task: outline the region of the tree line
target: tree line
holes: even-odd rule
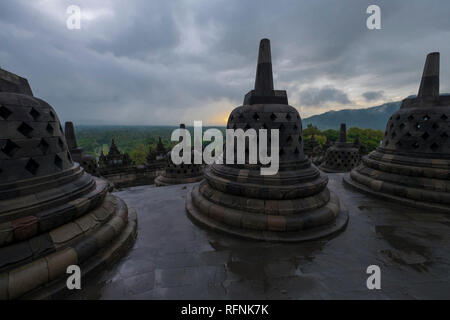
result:
[[[173,129],[179,128],[175,126],[76,126],[76,133],[78,145],[83,148],[85,152],[98,158],[101,148],[105,154],[107,154],[112,138],[121,152],[126,152],[137,165],[144,164],[150,148],[155,149],[160,136],[166,149],[169,150],[178,143],[170,140]],[[357,127],[353,127],[347,130],[347,138],[348,142],[353,142],[358,137],[360,142],[367,146],[368,151],[371,151],[378,147],[384,135],[383,130],[363,129]],[[333,142],[339,139],[339,130],[330,129],[326,130],[321,130],[310,124],[303,130],[303,137],[306,144],[313,134],[316,140],[322,145],[326,143],[327,139]],[[225,131],[224,127],[219,129]],[[209,129],[205,126],[204,130]],[[189,130],[193,128],[186,127]]]

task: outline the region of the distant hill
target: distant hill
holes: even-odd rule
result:
[[[382,105],[364,109],[348,109],[337,111],[331,111],[304,119],[302,120],[304,128],[309,124],[317,127],[321,130],[332,129],[338,129],[341,123],[346,123],[348,129],[349,128],[354,127],[376,129],[384,131],[388,120],[392,114],[400,108],[401,101],[396,102],[391,102]]]

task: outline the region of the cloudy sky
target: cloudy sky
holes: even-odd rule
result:
[[[44,99],[54,106],[63,121],[71,120],[78,124],[125,124],[156,125],[185,123],[189,126],[196,119],[208,124],[224,124],[232,109],[241,104],[245,93],[253,88],[259,39],[267,37],[271,40],[275,88],[288,90],[289,102],[305,117],[331,110],[350,108],[363,108],[401,99],[417,91],[426,54],[433,51],[441,51],[441,92],[450,92],[450,2],[446,0],[296,0],[290,1],[234,0],[0,0],[0,66],[29,79],[35,95]],[[381,9],[381,30],[370,30],[366,28],[367,6],[377,4]],[[71,5],[78,5],[82,10],[81,30],[70,30],[66,27],[67,9]]]

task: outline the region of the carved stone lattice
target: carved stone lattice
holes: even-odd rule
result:
[[[340,201],[327,187],[328,177],[317,169],[304,153],[303,146],[301,119],[296,109],[289,105],[286,91],[273,90],[273,83],[270,44],[269,40],[263,39],[260,44],[255,84],[255,88],[245,96],[243,105],[233,110],[229,117],[227,129],[256,129],[259,138],[259,129],[279,129],[279,150],[270,150],[278,153],[280,161],[278,174],[261,176],[262,163],[250,164],[248,154],[248,142],[245,147],[246,159],[245,164],[212,164],[205,169],[205,181],[193,187],[186,204],[188,215],[195,221],[205,226],[237,236],[260,240],[275,241],[301,241],[313,239],[334,233],[346,226],[348,214],[341,209]],[[270,147],[270,137],[267,145]]]
[[[347,143],[346,136],[346,125],[341,123],[340,134],[340,140],[330,147],[326,152],[325,158],[320,167],[320,169],[326,172],[347,172],[351,170],[359,164],[360,160],[360,152],[359,147],[357,147],[353,144]]]
[[[0,69],[0,299],[12,299],[24,296],[34,290],[39,297],[46,297],[65,287],[67,266],[76,264],[88,273],[115,257],[134,240],[136,229],[136,215],[128,215],[127,204],[107,192],[108,181],[90,176],[72,159],[66,139],[55,111],[48,103],[33,96],[27,80]],[[77,150],[76,142],[69,132],[70,146]]]
[[[387,124],[385,134],[381,146],[367,156],[362,158],[362,163],[350,173],[350,178],[344,179],[347,183],[361,191],[391,200],[395,200],[405,204],[437,211],[450,212],[450,96],[439,96],[439,53],[432,53],[427,56],[419,92],[417,98],[409,98],[404,100],[400,109],[392,115]]]

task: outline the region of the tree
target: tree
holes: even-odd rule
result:
[[[323,133],[329,141],[333,141],[333,142],[338,140],[339,136],[339,131],[337,130],[330,129],[323,131]]]
[[[311,134],[317,135],[321,135],[321,131],[316,127],[311,124],[309,124],[308,123],[307,128],[303,129],[303,135],[304,137],[309,136],[313,135]]]
[[[130,157],[134,162],[137,165],[141,165],[145,164],[147,155],[148,153],[149,147],[143,144],[140,144],[130,152]]]

